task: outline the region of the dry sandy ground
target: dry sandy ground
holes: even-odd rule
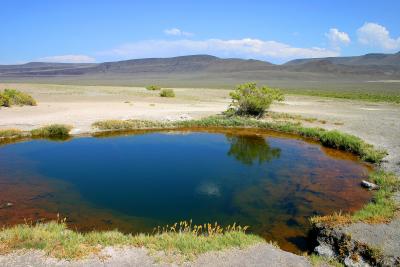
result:
[[[134,119],[173,120],[178,119],[182,116],[187,117],[197,118],[219,113],[229,105],[229,91],[225,90],[205,89],[175,89],[177,97],[172,99],[163,98],[159,97],[157,92],[150,92],[142,88],[126,87],[80,86],[17,84],[12,85],[0,84],[0,88],[17,88],[32,94],[38,102],[38,106],[4,108],[0,109],[0,129],[12,128],[29,129],[52,123],[66,123],[74,126],[73,134],[91,132],[91,124],[97,120],[112,119]],[[277,104],[272,107],[272,111],[285,112],[325,120],[326,123],[317,122],[304,124],[331,129],[335,128],[358,136],[378,147],[387,149],[389,154],[384,164],[385,168],[400,173],[400,105],[396,105],[384,103],[370,103],[354,101],[300,96],[288,96],[283,104]],[[268,245],[261,245],[242,251],[236,250],[220,253],[213,253],[202,256],[196,261],[190,264],[194,266],[307,266],[308,262],[302,257],[278,250]],[[144,249],[108,249],[111,258],[104,262],[100,262],[99,258],[93,258],[88,261],[71,263],[46,259],[37,252],[22,253],[17,257],[13,254],[0,257],[0,266],[27,266],[27,260],[31,266],[152,266],[154,262]],[[386,239],[385,235],[380,235],[381,240]]]
[[[117,248],[107,247],[102,252],[102,257],[92,257],[84,260],[76,261],[71,261],[59,260],[52,258],[48,258],[41,253],[36,251],[19,252],[0,257],[0,266],[7,267],[41,266],[50,267],[56,266],[69,267],[97,267],[102,266],[119,267],[138,266],[142,267],[159,266],[177,266],[177,263],[170,263],[163,261],[159,261],[148,255],[148,251],[143,248]],[[264,244],[251,247],[245,250],[234,249],[228,251],[207,253],[202,255],[194,261],[180,264],[181,266],[206,267],[214,267],[219,266],[223,267],[234,266],[252,266],[256,267],[267,266],[304,267],[312,266],[307,258],[283,251],[267,244]]]
[[[218,113],[225,109],[229,101],[227,91],[204,89],[175,89],[177,98],[162,98],[158,96],[159,92],[148,91],[143,88],[121,87],[79,86],[33,85],[4,85],[0,84],[0,88],[18,88],[31,94],[38,102],[37,106],[30,107],[26,106],[22,107],[2,108],[0,112],[0,128],[10,128],[30,129],[52,123],[63,123],[75,126],[75,132],[90,132],[92,123],[98,120],[113,119],[128,119],[132,118],[139,119],[162,120],[174,119],[179,115],[185,114],[196,118]]]

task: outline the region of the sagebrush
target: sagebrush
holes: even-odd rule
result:
[[[19,106],[26,105],[34,106],[37,105],[37,104],[34,98],[28,94],[25,93],[14,89],[4,89],[4,91],[0,92],[0,106],[9,107],[13,106],[14,105],[21,105]]]

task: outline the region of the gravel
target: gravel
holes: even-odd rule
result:
[[[5,267],[51,267],[55,266],[64,267],[98,267],[102,266],[106,267],[111,266],[125,267],[132,266],[148,267],[153,266],[177,266],[177,263],[160,262],[156,257],[150,256],[147,250],[143,248],[119,248],[107,247],[101,251],[100,255],[93,255],[85,260],[73,261],[59,260],[45,256],[42,252],[33,250],[16,252],[11,254],[0,256],[0,266]],[[269,266],[306,267],[311,266],[307,258],[283,251],[268,244],[260,244],[244,250],[234,249],[228,251],[207,253],[202,255],[193,262],[184,262],[181,266],[207,266],[211,267],[218,266],[249,266],[247,267]]]

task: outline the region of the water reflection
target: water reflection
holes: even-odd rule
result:
[[[228,152],[228,155],[233,157],[239,161],[247,165],[251,165],[258,161],[258,164],[263,164],[261,163],[267,162],[275,158],[280,158],[281,149],[277,148],[271,148],[267,140],[263,136],[253,135],[235,135],[227,134],[226,137],[230,144],[230,148]]]

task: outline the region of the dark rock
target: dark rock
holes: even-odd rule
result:
[[[350,235],[346,234],[340,227],[332,227],[321,224],[315,224],[312,229],[313,235],[316,238],[317,244],[314,250],[319,255],[334,259],[345,264],[345,266],[399,266],[400,262],[400,258],[394,258],[384,257],[378,249],[369,247],[368,245],[352,239]]]

